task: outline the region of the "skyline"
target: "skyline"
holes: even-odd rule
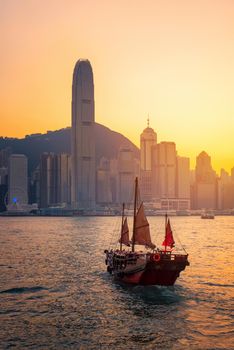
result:
[[[58,129],[71,125],[71,97],[72,73],[75,62],[82,57],[90,59],[94,73],[96,121],[126,136],[139,147],[140,134],[145,127],[149,113],[150,125],[157,133],[159,141],[175,141],[179,154],[190,158],[193,169],[198,154],[204,150],[211,156],[213,168],[219,173],[221,167],[229,172],[234,165],[234,142],[232,141],[234,128],[234,42],[234,27],[232,21],[234,13],[234,3],[230,1],[190,1],[182,1],[137,1],[124,4],[122,0],[117,4],[111,4],[106,1],[90,1],[84,2],[70,1],[51,1],[48,5],[44,2],[9,1],[0,4],[0,13],[3,50],[2,54],[0,94],[1,104],[1,136],[21,137],[27,134]]]

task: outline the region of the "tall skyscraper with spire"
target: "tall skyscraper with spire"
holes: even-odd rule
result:
[[[157,135],[153,129],[149,126],[149,117],[147,120],[147,128],[145,128],[140,136],[140,160],[141,170],[146,171],[151,171],[152,169],[152,147],[156,145],[157,143]]]
[[[95,120],[94,113],[94,88],[92,67],[89,61],[81,59],[76,63],[73,74],[72,95],[72,143],[71,147],[72,151],[72,205],[74,209],[78,209],[91,210],[95,208],[95,145],[94,124]]]
[[[157,145],[157,135],[153,129],[149,126],[149,118],[148,116],[147,123],[147,128],[145,128],[140,136],[140,174],[141,192],[142,198],[145,202],[152,199],[152,157],[153,147]]]

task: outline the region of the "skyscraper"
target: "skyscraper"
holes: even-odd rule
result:
[[[230,186],[231,182],[231,178],[228,173],[228,172],[223,169],[222,168],[220,172],[220,176],[217,180],[217,209],[228,209],[232,207],[228,207],[227,204],[230,203],[229,197],[232,192],[232,186]],[[233,202],[234,204],[234,200],[233,198]]]
[[[152,197],[152,157],[153,147],[157,145],[157,135],[152,128],[149,127],[149,118],[148,120],[148,124],[146,129],[144,129],[140,137],[140,175],[141,191],[142,199],[146,201],[151,199]]]
[[[177,157],[176,146],[174,142],[162,142],[153,147],[153,172],[154,180],[153,193],[156,198],[176,198],[176,167]]]
[[[9,193],[8,198],[8,204],[10,210],[11,208],[18,209],[23,206],[28,204],[28,168],[27,157],[22,154],[12,154],[9,158],[9,168],[8,189]]]
[[[4,167],[5,168],[9,167],[8,166],[8,160],[12,152],[10,147],[6,147],[8,148],[2,149],[0,151],[0,168]]]
[[[99,166],[97,170],[97,177],[96,188],[97,186],[96,193],[96,202],[101,205],[106,205],[112,203],[111,183],[110,176],[110,161],[104,157],[103,156],[100,160]]]
[[[210,156],[204,151],[197,156],[196,161],[196,166],[195,173],[196,177],[195,188],[195,209],[215,209],[217,204],[216,203],[217,198],[216,179],[216,172],[212,169],[211,160]]]
[[[143,130],[142,134],[140,136],[140,154],[141,158],[140,160],[141,170],[147,171],[151,171],[152,169],[152,146],[155,146],[157,143],[157,135],[152,128],[149,127],[149,119],[147,128]]]
[[[40,161],[40,208],[44,208],[51,207],[59,205],[70,205],[71,201],[70,191],[70,187],[71,183],[70,178],[71,169],[70,162],[70,155],[64,153],[60,154],[48,153],[42,153]]]
[[[204,151],[203,151],[197,156],[196,161],[196,170],[195,168],[196,174],[196,181],[200,183],[213,183],[215,179],[216,175],[214,170],[212,168],[211,161],[211,157]]]
[[[177,192],[177,198],[180,199],[190,199],[190,159],[186,157],[183,157],[177,156]]]
[[[63,153],[59,155],[58,154],[59,160],[59,197],[60,203],[66,204],[70,204],[71,202],[71,157],[69,154]]]
[[[231,170],[231,182],[233,182],[234,184],[234,166]]]
[[[118,188],[117,193],[117,199],[118,203],[129,203],[132,201],[133,197],[133,192],[135,173],[135,165],[134,154],[132,150],[132,149],[125,147],[121,147],[119,151],[118,158],[118,175],[117,184]]]
[[[46,208],[50,206],[54,206],[57,205],[58,201],[58,160],[57,156],[53,153],[44,153],[41,155],[40,164],[40,208]]]
[[[74,209],[95,209],[95,149],[94,126],[94,93],[93,74],[91,65],[88,60],[79,60],[76,64],[73,74],[72,95],[72,138],[71,142],[72,156],[72,174],[71,178],[72,186],[72,205]]]

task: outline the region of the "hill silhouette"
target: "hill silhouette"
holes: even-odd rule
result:
[[[25,154],[28,158],[29,173],[31,173],[37,166],[39,164],[40,156],[43,152],[66,153],[70,153],[71,149],[71,128],[68,127],[63,129],[55,131],[50,131],[45,134],[36,134],[27,136],[23,139],[11,138],[6,138],[0,137],[0,149],[10,147],[13,153]],[[131,141],[121,134],[110,129],[100,124],[95,123],[96,158],[97,164],[102,156],[103,156],[109,159],[117,157],[120,146],[131,147],[134,153],[136,158],[139,158],[139,150]]]

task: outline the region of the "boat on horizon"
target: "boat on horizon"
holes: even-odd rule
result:
[[[106,255],[105,262],[107,266],[107,271],[116,279],[126,283],[138,285],[155,285],[172,286],[181,273],[189,264],[188,255],[184,248],[184,253],[177,253],[173,251],[175,243],[171,227],[170,220],[166,213],[165,218],[165,236],[162,245],[164,248],[157,248],[155,244],[151,241],[150,229],[148,221],[145,215],[143,202],[139,201],[139,197],[138,178],[136,178],[135,183],[132,238],[129,240],[129,231],[127,217],[125,214],[125,206],[123,203],[121,230],[118,242],[120,244],[119,249],[110,249],[103,251]],[[145,246],[145,251],[136,249],[137,246]]]
[[[201,219],[214,219],[215,217],[213,213],[205,212],[201,214]]]

